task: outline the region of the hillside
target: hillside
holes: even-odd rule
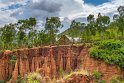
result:
[[[9,83],[21,82],[22,83],[27,80],[28,83],[32,80],[32,82],[35,81],[37,81],[37,83],[43,83],[39,81],[48,81],[45,83],[50,83],[50,79],[51,81],[51,83],[58,83],[57,80],[58,78],[59,83],[76,83],[74,82],[81,83],[95,83],[99,81],[104,81],[107,83],[108,83],[117,76],[123,78],[124,74],[123,68],[119,69],[116,65],[112,64],[108,64],[101,60],[97,60],[93,58],[90,57],[89,51],[89,47],[85,46],[71,46],[67,45],[65,46],[59,46],[45,47],[26,49],[20,49],[16,51],[5,51],[5,52],[0,54],[1,58],[0,59],[1,66],[0,64],[0,71],[2,72],[0,75],[0,79],[2,83],[9,81]],[[32,73],[32,72],[36,72],[37,73]],[[29,77],[26,76],[30,75],[29,76]],[[43,79],[42,77],[43,75]]]

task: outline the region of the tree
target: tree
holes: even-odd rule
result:
[[[62,25],[59,17],[52,17],[50,18],[46,18],[45,28],[45,32],[48,34],[49,34],[51,44],[54,44],[56,40],[56,34],[60,31],[58,30],[64,26]]]
[[[74,19],[71,23],[70,28],[68,30],[68,34],[72,39],[74,44],[74,38],[76,37],[80,38],[81,36],[82,30],[83,32],[84,26],[86,24],[78,22],[77,23]]]
[[[30,45],[30,43],[34,41],[34,35],[36,32],[36,30],[34,29],[36,25],[37,22],[35,18],[28,18],[30,19],[20,20],[18,22],[18,28],[17,26],[18,31],[17,36],[17,40],[18,44],[22,45],[20,46],[24,45],[22,46],[26,45]],[[28,31],[29,33],[29,34],[27,33]],[[28,36],[26,35],[28,34]],[[28,40],[29,40],[29,41],[28,42]]]
[[[104,34],[110,22],[110,18],[107,16],[101,16],[100,13],[97,19],[97,28],[101,34],[101,37],[103,41],[104,39]]]
[[[124,15],[124,6],[119,6],[117,10],[118,10],[120,17],[123,17]]]
[[[94,15],[90,14],[87,18],[87,21],[90,23],[94,23]]]
[[[117,14],[116,13],[113,17],[113,19],[115,23],[118,28],[118,32],[121,32],[122,37],[123,37],[124,31],[124,26],[123,28],[124,24],[124,6],[119,6],[121,7],[117,7],[119,8],[117,9],[119,13],[119,15]]]
[[[94,36],[95,38],[96,32],[95,20],[94,15],[90,14],[87,18],[87,21],[90,23],[87,24],[87,28],[86,29],[89,29],[90,32],[88,32],[89,34]],[[88,31],[89,30],[87,30],[87,31]]]
[[[120,17],[120,18],[116,20],[116,23],[118,27],[118,31],[121,32],[122,37],[124,33],[124,26],[123,28],[124,24],[124,16],[122,17]]]
[[[37,42],[37,44],[40,45],[48,45],[50,42],[50,37],[48,36],[51,36],[47,34],[43,31],[39,31],[38,35],[37,39],[38,37]]]
[[[1,29],[1,40],[3,41],[4,45],[5,48],[9,49],[10,45],[11,46],[10,50],[12,48],[11,44],[12,46],[12,44],[14,41],[15,36],[16,32],[14,25],[15,24],[8,24],[10,25],[6,25],[2,28]]]

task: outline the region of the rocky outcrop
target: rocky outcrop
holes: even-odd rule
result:
[[[121,69],[115,65],[111,65],[104,62],[104,61],[92,58],[90,58],[90,56],[88,52],[89,52],[89,48],[84,48],[81,53],[81,54],[83,57],[83,65],[82,65],[84,70],[88,70],[87,71],[92,73],[95,69],[96,70],[99,71],[102,75],[102,79],[106,81],[106,83],[109,83],[113,76],[120,76],[124,78],[124,70]]]
[[[102,79],[107,81],[106,82],[108,83],[112,77],[112,76],[117,75],[122,75],[123,78],[124,76],[124,71],[123,71],[116,66],[114,65],[109,65],[107,64],[102,61],[93,59],[94,58],[90,58],[88,51],[88,48],[83,46],[54,46],[50,47],[33,48],[29,49],[20,49],[15,52],[7,51],[3,53],[0,53],[0,72],[1,72],[0,76],[0,80],[7,80],[9,76],[13,75],[10,83],[16,83],[16,78],[17,80],[18,76],[24,76],[30,72],[35,72],[33,71],[39,72],[42,76],[46,77],[55,78],[59,79],[61,74],[59,73],[62,71],[64,71],[66,73],[79,69],[87,70],[87,71],[92,73],[95,69],[96,70],[100,71],[103,75]],[[14,65],[10,63],[12,54],[13,55],[16,56],[17,59],[15,65]],[[71,77],[75,79],[75,77],[78,81],[78,77],[83,80],[83,81],[79,82],[80,83],[85,83],[83,78],[87,78],[87,76],[76,76]],[[77,81],[72,80],[76,83]],[[73,83],[71,82],[66,82],[69,83]]]
[[[13,52],[6,50],[8,51],[4,51],[6,52],[0,54],[0,80],[7,80],[7,78],[11,75],[13,70],[13,66],[10,62],[10,57],[12,53]]]
[[[14,55],[15,55],[17,59],[13,69],[8,68],[9,64],[8,65],[9,60],[9,56],[5,57],[4,55],[6,54],[1,55],[1,59],[0,60],[1,63],[0,68],[0,72],[1,70],[2,74],[0,74],[0,80],[7,80],[8,74],[8,73],[13,76],[12,77],[11,82],[14,83],[18,77],[18,76],[22,76],[22,77],[26,74],[30,72],[39,71],[42,76],[48,76],[52,78],[59,77],[60,75],[60,70],[62,70],[66,72],[67,73],[73,70],[77,69],[78,64],[78,60],[77,58],[79,55],[83,46],[54,46],[50,47],[44,47],[38,48],[24,49],[20,49],[13,53],[11,54]],[[11,73],[8,72],[11,71]]]
[[[65,81],[63,83],[93,83],[93,78],[89,76],[86,75],[78,74],[78,75],[75,74],[75,75],[70,76],[68,79],[65,79]],[[62,82],[61,82],[62,83]]]

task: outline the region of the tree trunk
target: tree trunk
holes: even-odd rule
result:
[[[104,31],[102,31],[101,36],[102,40],[104,40]]]

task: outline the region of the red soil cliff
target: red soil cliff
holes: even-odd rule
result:
[[[0,80],[7,80],[8,76],[11,75],[12,75],[11,83],[15,83],[15,82],[20,74],[21,77],[30,72],[36,71],[40,72],[42,76],[48,76],[52,78],[55,78],[53,77],[59,78],[60,74],[60,70],[65,70],[63,71],[68,72],[71,70],[75,70],[79,68],[81,68],[90,72],[92,72],[95,70],[96,70],[100,71],[103,75],[103,79],[107,81],[107,82],[110,81],[111,77],[115,75],[124,75],[122,70],[117,68],[117,66],[107,64],[102,61],[96,60],[92,58],[89,57],[88,48],[87,48],[83,46],[53,46],[51,47],[44,47],[38,48],[24,49],[16,50],[18,51],[13,53],[9,52],[5,52],[0,54],[0,72],[1,72],[0,76]],[[11,55],[15,55],[17,58],[15,66],[14,66],[8,62],[10,62],[10,57]],[[82,63],[83,61],[83,65],[81,65]],[[84,75],[83,77],[85,77]],[[69,81],[68,83],[70,83]],[[81,83],[80,81],[79,83]]]

